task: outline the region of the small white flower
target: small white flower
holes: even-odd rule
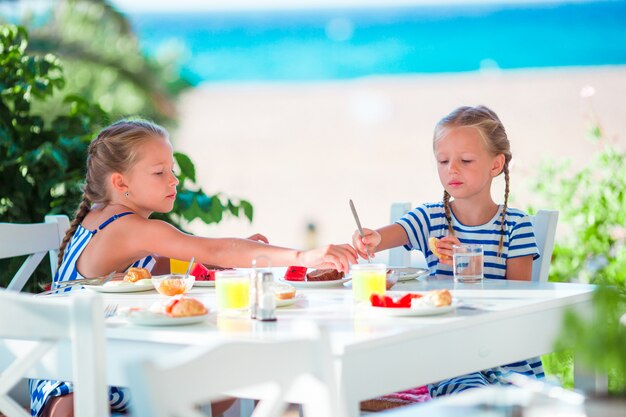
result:
[[[587,85],[581,89],[580,94],[582,98],[589,98],[595,95],[595,88],[591,86]]]

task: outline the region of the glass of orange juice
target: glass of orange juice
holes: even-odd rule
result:
[[[234,310],[241,310],[249,308],[249,296],[250,276],[246,271],[238,270],[226,270],[222,271],[216,271],[215,276],[215,283],[217,303],[217,309],[221,311]]]
[[[351,266],[351,271],[353,295],[353,299],[358,302],[362,302],[369,301],[371,295],[375,293],[383,295],[386,290],[386,264],[355,264]]]
[[[188,268],[189,262],[190,261],[185,261],[172,258],[170,258],[170,273],[173,274],[185,274]]]

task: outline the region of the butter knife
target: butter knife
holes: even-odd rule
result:
[[[43,292],[35,294],[35,296],[42,296],[54,294],[72,286],[79,285],[103,285],[110,280],[115,276],[116,272],[115,271],[106,276],[107,277],[88,278],[69,281],[60,282],[55,284],[56,288]],[[121,276],[123,274],[117,274]]]
[[[350,207],[354,218],[357,225],[358,231],[362,239],[364,235],[360,221],[353,202],[350,198],[349,203]],[[366,252],[368,257],[367,259],[368,263],[371,263],[371,255],[366,245]]]

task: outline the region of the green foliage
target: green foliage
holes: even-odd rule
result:
[[[67,96],[64,101],[65,114],[54,119],[51,124],[46,124],[41,116],[32,112],[31,108],[33,100],[43,100],[65,84],[61,66],[57,58],[49,54],[42,56],[30,56],[25,53],[28,44],[26,30],[13,26],[0,26],[0,176],[3,180],[0,186],[0,219],[10,222],[41,222],[46,214],[72,213],[77,206],[84,174],[86,151],[93,133],[105,116],[101,108],[73,95]]]
[[[550,280],[561,282],[585,282],[599,285],[593,296],[594,311],[592,317],[583,317],[571,312],[565,318],[564,327],[557,348],[562,349],[572,347],[583,364],[594,370],[608,374],[610,391],[614,393],[626,393],[626,323],[620,324],[620,317],[626,313],[626,164],[626,152],[605,138],[599,123],[593,122],[588,135],[601,147],[586,166],[573,170],[570,163],[544,163],[535,188],[547,201],[550,207],[559,208],[561,228],[568,232],[559,237],[555,246],[550,271]],[[544,357],[546,372],[560,377],[568,387],[572,385],[572,351],[565,351]]]
[[[115,119],[136,114],[170,127],[176,116],[175,100],[181,92],[191,87],[190,83],[180,76],[177,56],[171,55],[153,59],[142,53],[139,43],[127,18],[104,0],[61,0],[47,3],[47,7],[37,7],[22,16],[21,23],[30,32],[30,51],[39,54],[53,53],[63,60],[67,90],[80,95],[90,102],[97,104]],[[63,100],[62,94],[54,94],[45,102],[36,104],[36,109],[45,115],[56,116],[59,103]]]
[[[67,91],[63,69],[58,58],[51,54],[38,56],[27,53],[28,39],[26,29],[12,25],[0,25],[0,179],[0,221],[23,223],[42,222],[46,214],[66,214],[71,217],[81,199],[87,149],[93,136],[110,118],[101,107],[75,94],[66,95],[52,118],[48,113],[47,120],[33,107],[37,103],[44,103],[56,93]],[[206,223],[219,223],[224,215],[245,216],[251,221],[253,216],[252,207],[248,201],[231,199],[218,194],[208,195],[196,185],[195,166],[188,156],[177,152],[175,156],[179,172],[178,196],[173,212],[162,214],[158,217],[180,227],[181,219],[188,221],[199,219]],[[0,261],[0,286],[6,286],[21,262],[16,259]],[[50,281],[49,269],[41,265],[33,280],[29,281],[28,290],[37,290],[38,283]]]

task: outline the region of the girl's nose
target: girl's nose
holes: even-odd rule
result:
[[[448,165],[448,168],[449,172],[458,172],[458,166],[457,162],[453,161],[450,161]]]
[[[172,172],[171,175],[171,181],[170,181],[172,185],[178,185],[179,183],[179,181],[176,175]]]

